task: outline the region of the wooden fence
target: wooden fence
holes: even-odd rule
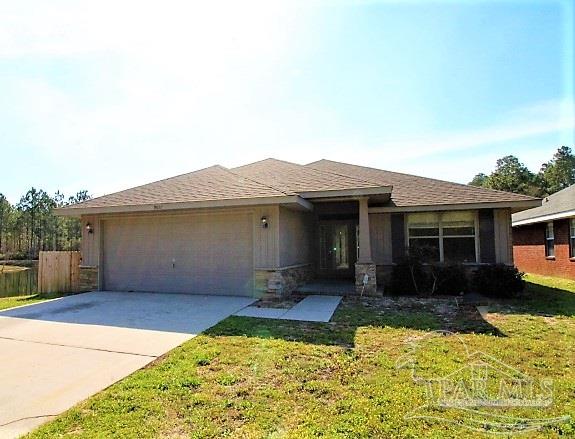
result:
[[[38,293],[52,293],[56,292],[60,293],[75,292],[78,290],[80,274],[81,253],[76,251],[41,251],[39,255],[38,280]]]

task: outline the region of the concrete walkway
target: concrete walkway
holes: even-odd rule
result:
[[[315,322],[329,322],[341,300],[342,296],[312,295],[305,298],[290,309],[272,308],[266,308],[253,306],[249,306],[233,314],[239,316],[291,320]]]
[[[0,438],[12,438],[24,434],[76,404],[144,366],[175,347],[255,301],[245,297],[144,293],[92,292],[0,312],[0,350],[2,357],[0,368]]]

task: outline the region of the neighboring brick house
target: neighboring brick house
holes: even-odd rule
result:
[[[517,213],[512,216],[513,232],[513,248],[515,265],[522,271],[530,273],[575,279],[575,184],[561,191],[546,198],[543,202],[542,206]]]

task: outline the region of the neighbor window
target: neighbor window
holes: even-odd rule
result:
[[[407,218],[408,244],[410,251],[418,254],[429,262],[464,263],[477,263],[477,248],[476,215],[474,211],[454,211],[452,212],[430,212],[409,214]]]
[[[571,258],[575,258],[575,218],[571,218],[573,219],[570,219],[570,256]]]
[[[553,257],[555,256],[554,249],[554,233],[553,222],[549,222],[546,226],[545,233],[545,253],[546,257]]]

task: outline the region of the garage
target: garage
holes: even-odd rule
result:
[[[131,291],[253,296],[253,222],[251,213],[233,213],[235,214],[187,215],[164,216],[160,215],[107,219],[103,221],[103,288],[110,291]]]

